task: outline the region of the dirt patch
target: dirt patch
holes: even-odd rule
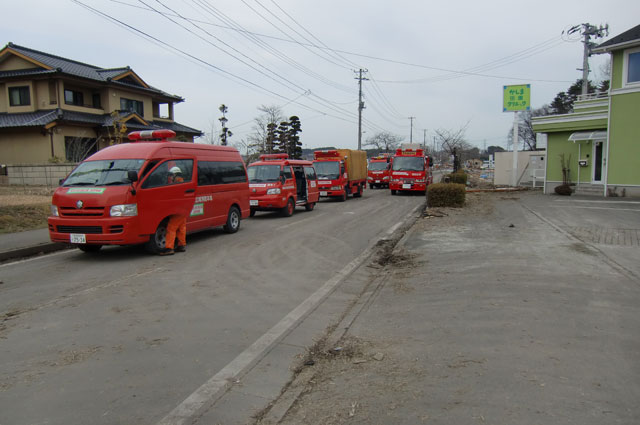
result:
[[[54,189],[38,186],[0,186],[0,233],[12,233],[42,228],[47,228],[47,218],[50,213],[50,209],[51,199]]]

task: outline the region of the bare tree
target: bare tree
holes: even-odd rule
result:
[[[226,125],[228,121],[226,117],[226,113],[228,112],[228,107],[223,104],[219,106],[219,110],[222,114],[222,116],[219,120],[222,126],[222,130],[220,134],[221,145],[226,147],[227,143],[227,139],[233,135]]]
[[[469,122],[468,122],[458,129],[439,129],[435,130],[435,135],[436,141],[441,148],[441,151],[450,156],[454,156],[454,171],[459,169],[464,160],[471,158],[473,146],[465,140],[465,135]]]
[[[269,124],[274,124],[277,128],[277,124],[283,121],[285,117],[280,107],[276,105],[262,105],[256,109],[262,113],[258,117],[254,118],[253,133],[248,136],[247,141],[251,150],[258,153],[271,153],[273,148],[269,149],[268,142],[273,141],[272,136],[273,131],[269,129]]]
[[[401,137],[385,131],[377,133],[364,141],[363,146],[369,146],[381,152],[390,152],[396,149],[402,141]]]
[[[533,129],[532,122],[532,118],[536,117],[549,115],[552,114],[552,109],[550,105],[543,105],[542,107],[528,111],[522,111],[518,113],[518,143],[523,142],[525,150],[531,151],[536,150],[536,135]],[[508,144],[509,143],[513,145],[513,130],[511,129],[507,135]]]

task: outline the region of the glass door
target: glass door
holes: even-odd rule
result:
[[[602,173],[604,161],[604,144],[605,144],[603,140],[596,140],[593,144],[593,170],[592,183],[596,183],[598,184],[602,183]]]

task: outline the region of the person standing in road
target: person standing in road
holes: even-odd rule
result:
[[[163,255],[172,255],[176,252],[186,252],[186,216],[180,215],[172,215],[167,225],[165,243],[165,248],[158,254]],[[176,184],[184,182],[184,180],[180,167],[174,166],[169,171],[168,184]],[[178,240],[178,246],[174,248],[176,236]]]

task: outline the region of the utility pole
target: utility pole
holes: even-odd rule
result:
[[[427,152],[426,151],[426,134],[427,130],[425,129],[423,129],[424,134],[423,137],[423,151]]]
[[[584,95],[588,93],[588,82],[589,66],[588,59],[591,54],[591,49],[597,45],[590,41],[591,35],[595,38],[601,38],[608,35],[608,24],[603,27],[602,25],[597,27],[588,23],[579,24],[574,26],[567,31],[568,36],[582,30],[583,42],[583,67],[576,69],[583,72],[582,82],[582,90],[581,94]]]
[[[409,118],[411,123],[410,138],[410,143],[412,143],[412,139],[413,125],[413,119],[414,121],[415,117],[408,117],[408,120]]]
[[[369,72],[365,69],[361,69],[357,71],[359,75],[354,79],[358,79],[359,89],[359,93],[358,116],[358,150],[361,150],[362,128],[362,110],[365,109],[363,98],[362,89],[362,80],[367,81],[368,78],[363,77],[363,73]]]

